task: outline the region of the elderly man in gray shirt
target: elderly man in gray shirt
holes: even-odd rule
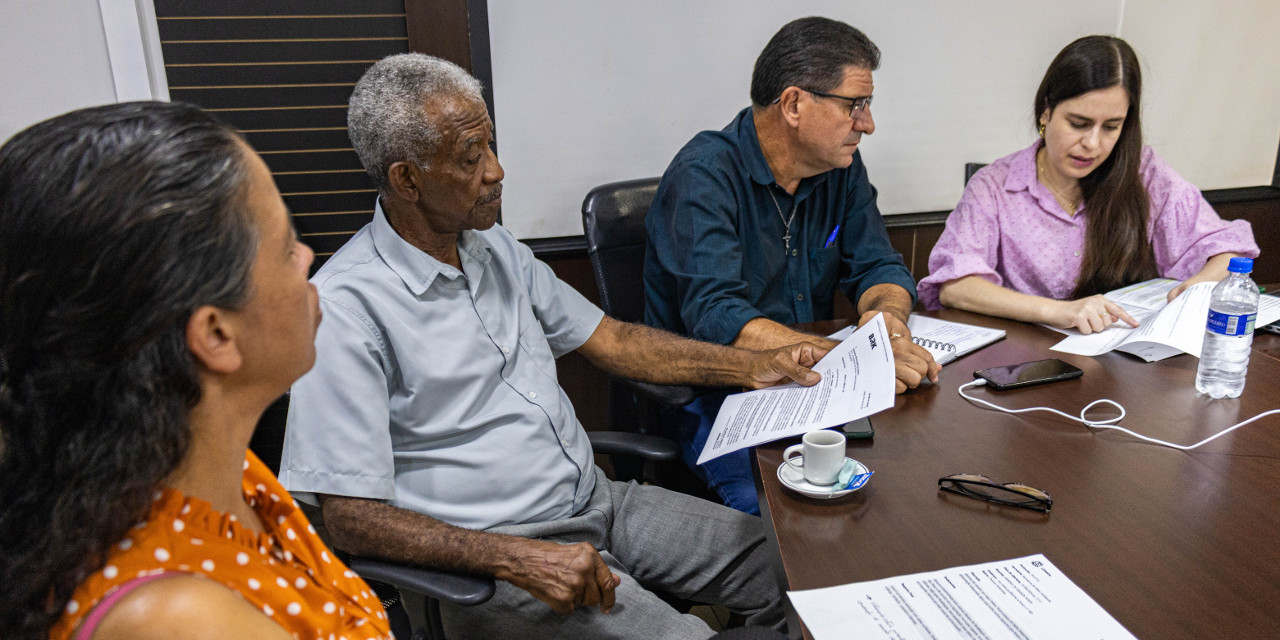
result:
[[[450,63],[417,53],[386,58],[368,71],[355,88],[349,111],[349,131],[358,155],[380,190],[374,219],[315,274],[325,320],[318,331],[316,367],[294,386],[280,479],[301,500],[319,503],[335,544],[356,554],[492,575],[499,579],[496,597],[480,607],[445,609],[450,637],[536,637],[705,638],[713,633],[699,618],[677,613],[650,591],[727,606],[754,624],[782,627],[783,612],[758,518],[661,488],[609,481],[593,463],[589,441],[556,377],[554,358],[575,350],[611,373],[657,383],[761,387],[789,380],[814,385],[819,376],[808,369],[825,351],[808,343],[761,353],[696,342],[653,329],[614,321],[560,280],[496,222],[503,171],[491,149],[492,127],[476,80]]]

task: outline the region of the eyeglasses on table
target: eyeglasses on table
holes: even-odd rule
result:
[[[1053,499],[1045,492],[1025,484],[1015,483],[995,483],[989,477],[978,474],[968,474],[960,473],[942,477],[938,481],[939,489],[943,491],[998,504],[1019,507],[1047,513],[1052,509]]]

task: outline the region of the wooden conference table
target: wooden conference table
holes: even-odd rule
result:
[[[978,369],[1054,357],[1070,362],[1085,371],[1080,379],[1002,393],[978,387],[965,392],[1007,407],[1050,406],[1074,415],[1095,398],[1111,398],[1127,408],[1126,428],[1167,441],[1188,445],[1263,411],[1280,407],[1280,338],[1257,334],[1245,391],[1238,400],[1212,400],[1193,389],[1197,359],[1186,354],[1151,363],[1117,352],[1090,358],[1049,351],[1062,336],[1041,327],[952,310],[927,315],[1006,330],[1007,338],[943,366],[938,382],[897,397],[894,408],[873,416],[874,440],[848,442],[848,454],[876,472],[864,489],[836,500],[807,499],[781,486],[776,471],[793,437],[756,448],[758,495],[771,540],[779,551],[788,590],[810,589],[1042,553],[1138,638],[1280,638],[1280,415],[1266,417],[1188,453],[1145,443],[1117,431],[1093,430],[1042,411],[1016,416],[987,409],[960,398],[955,390]],[[1046,491],[1055,501],[1050,515],[938,491],[937,479],[951,473],[982,473],[997,482],[1022,482]],[[830,334],[848,323],[837,321],[804,326],[815,333]]]

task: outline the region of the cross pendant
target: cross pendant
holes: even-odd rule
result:
[[[785,254],[790,254],[790,244],[789,244],[791,236],[788,231],[783,237],[785,244]]]

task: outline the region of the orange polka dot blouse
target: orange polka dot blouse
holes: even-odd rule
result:
[[[112,551],[105,566],[82,582],[50,634],[52,640],[87,638],[105,612],[119,595],[149,579],[170,574],[199,574],[228,586],[299,639],[358,639],[391,638],[388,620],[379,599],[367,584],[331,554],[292,498],[255,454],[247,451],[242,489],[247,504],[258,513],[267,531],[262,535],[240,524],[234,515],[215,511],[208,502],[168,488],[158,491],[147,521],[138,524]],[[106,599],[107,607],[94,608]]]

